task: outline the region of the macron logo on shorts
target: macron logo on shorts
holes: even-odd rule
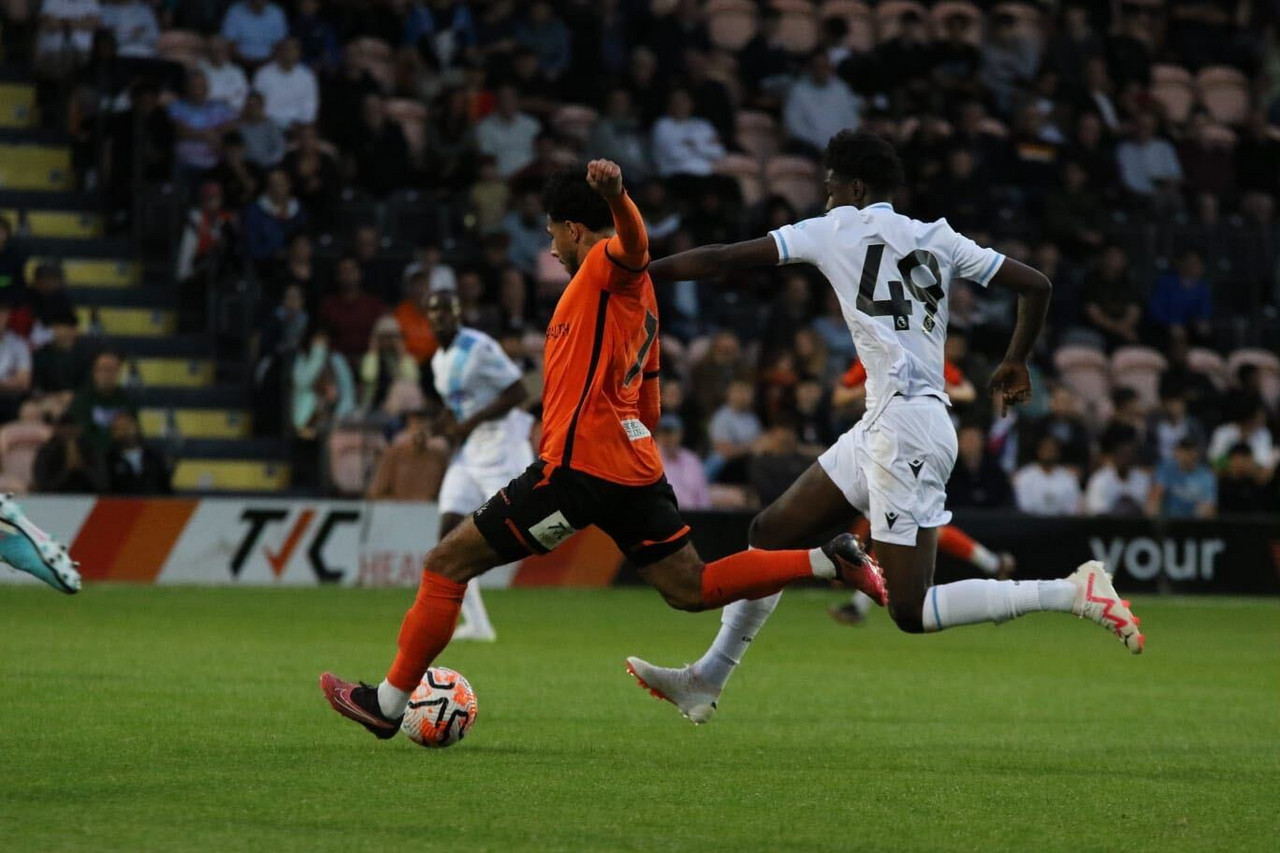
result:
[[[897,512],[890,512],[885,514],[886,522],[888,529],[892,530],[893,527],[899,516]]]
[[[556,512],[530,527],[528,533],[548,551],[553,550],[560,544],[577,532],[569,523],[561,511]]]
[[[923,465],[922,460],[917,459],[908,463],[909,467],[913,471],[913,475],[917,480]]]

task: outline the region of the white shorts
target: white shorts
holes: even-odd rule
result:
[[[818,459],[820,465],[853,507],[869,517],[873,541],[914,546],[918,529],[939,527],[949,523],[952,515],[945,509],[946,485],[957,456],[957,437],[945,403],[934,397],[893,398],[872,422],[860,421]]]
[[[478,509],[486,500],[523,473],[534,460],[533,452],[527,440],[511,448],[499,465],[469,465],[462,454],[457,454],[447,469],[441,485],[438,503],[441,514],[467,515]]]

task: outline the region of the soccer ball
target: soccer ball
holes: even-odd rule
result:
[[[418,687],[412,692],[401,726],[402,731],[414,742],[427,748],[440,748],[450,746],[461,740],[470,729],[476,719],[477,707],[475,694],[466,678],[454,670],[442,667],[432,667],[427,671]]]

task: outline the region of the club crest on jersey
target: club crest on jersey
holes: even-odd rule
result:
[[[548,551],[553,550],[571,536],[578,531],[569,524],[562,511],[557,511],[529,528],[530,535]]]

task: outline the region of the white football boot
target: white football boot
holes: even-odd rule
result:
[[[466,641],[491,643],[496,641],[496,633],[491,627],[486,630],[475,626],[469,622],[462,622],[455,630],[450,641]]]
[[[1081,565],[1067,580],[1076,586],[1077,590],[1072,612],[1080,618],[1088,618],[1115,634],[1134,655],[1142,653],[1145,643],[1145,636],[1139,631],[1140,619],[1131,612],[1129,601],[1120,598],[1103,563],[1099,561],[1090,561]]]
[[[695,674],[691,665],[678,668],[658,667],[636,657],[628,657],[626,661],[628,672],[635,678],[639,685],[655,697],[669,702],[676,706],[682,715],[696,725],[707,723],[716,713],[720,691],[705,683]]]

